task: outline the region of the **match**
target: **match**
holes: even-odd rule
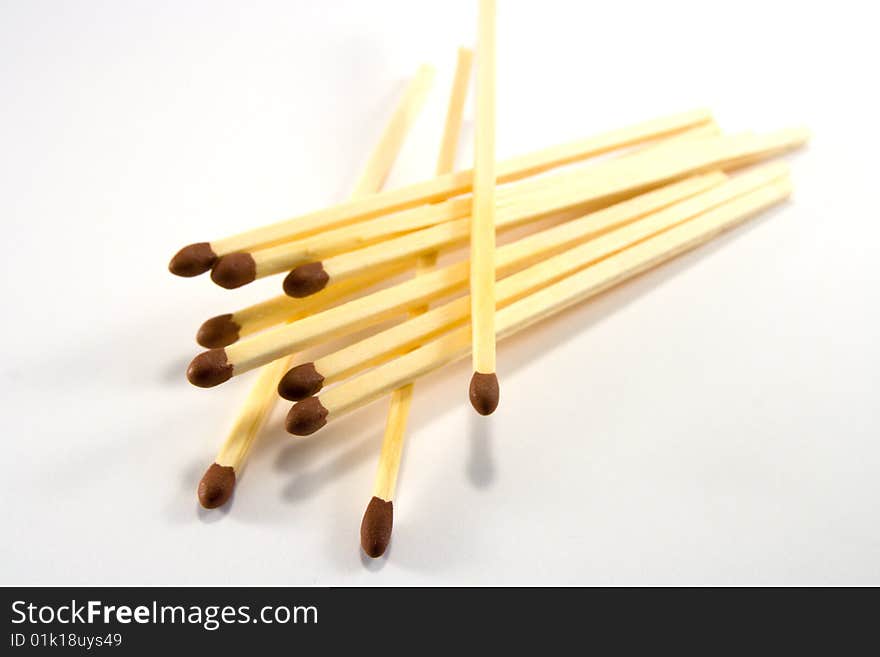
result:
[[[219,240],[195,243],[182,248],[171,260],[169,269],[174,275],[190,277],[199,275],[211,270],[218,258],[229,254],[265,248],[298,238],[405,209],[441,201],[470,192],[473,180],[472,169],[448,174],[398,189],[357,199]],[[507,160],[498,165],[498,181],[505,184],[608,152],[674,135],[709,122],[713,119],[707,110],[694,110],[644,122],[584,139],[543,149]],[[251,266],[245,261],[241,265],[246,272]]]
[[[758,189],[660,234],[604,259],[500,310],[496,317],[497,338],[502,339],[590,297],[698,246],[763,210],[784,200],[791,194],[791,182],[786,178]],[[413,381],[445,365],[467,356],[471,350],[471,333],[469,327],[460,327],[441,337],[363,374],[343,382],[318,397],[311,397],[294,405],[287,416],[286,427],[289,432],[300,436],[312,434],[328,422],[378,398],[395,388]]]
[[[392,391],[380,456],[374,483],[373,494],[363,515],[360,532],[362,550],[370,557],[377,558],[384,554],[390,541],[393,524],[393,502],[404,444],[406,426],[414,390],[414,384],[409,384]],[[436,170],[437,176],[452,172],[454,166],[470,75],[473,52],[460,47],[450,97]],[[417,276],[433,269],[437,259],[437,253],[426,253],[419,258],[417,269]],[[426,307],[410,310],[411,317],[417,317],[427,311]]]
[[[469,396],[472,406],[480,415],[488,415],[494,412],[499,402],[499,385],[497,380],[494,318],[495,312],[495,239],[496,235],[495,216],[495,69],[495,0],[480,0],[478,29],[477,124],[475,139],[475,155],[472,218],[470,228],[470,285],[473,374],[469,385]]]
[[[203,476],[198,486],[197,494],[200,504],[207,509],[217,508],[225,504],[231,497],[238,477],[252,447],[263,428],[277,400],[275,392],[279,378],[289,366],[293,356],[279,359],[261,369],[227,437],[213,462]]]

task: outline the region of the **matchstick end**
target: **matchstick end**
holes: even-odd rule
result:
[[[323,289],[327,284],[329,280],[329,276],[325,270],[321,262],[315,262],[295,267],[285,278],[283,284],[284,293],[289,296],[297,298],[301,298],[309,296]]]
[[[248,253],[237,252],[225,255],[219,258],[212,268],[211,277],[216,284],[227,289],[234,289],[252,282],[256,279],[256,266],[253,256]]]
[[[323,388],[324,377],[317,371],[313,362],[308,362],[292,368],[283,376],[278,385],[278,392],[281,397],[290,401],[300,401],[317,394]]]
[[[364,514],[360,531],[361,546],[365,553],[372,558],[377,558],[384,555],[391,538],[393,523],[393,503],[373,496]]]
[[[199,345],[208,348],[221,348],[227,346],[236,342],[239,338],[240,325],[233,320],[233,315],[229,313],[222,315],[216,316],[207,320],[202,324],[197,333],[196,340]]]
[[[230,466],[221,466],[214,462],[203,475],[198,487],[198,498],[201,505],[207,509],[217,508],[225,504],[233,493],[236,479],[234,469]]]
[[[318,397],[310,397],[293,405],[286,418],[286,430],[293,435],[302,436],[310,435],[325,425],[328,411],[321,403]]]
[[[169,271],[176,275],[184,277],[194,277],[209,271],[217,258],[209,243],[203,242],[189,245],[178,251],[169,263]]]
[[[187,370],[187,379],[194,385],[205,388],[213,387],[230,379],[233,372],[233,366],[228,362],[226,353],[224,349],[211,349],[196,356],[191,362]]]
[[[500,397],[500,391],[497,377],[495,373],[486,373],[474,372],[470,383],[469,392],[470,402],[475,410],[482,415],[490,415],[495,411],[498,405]]]

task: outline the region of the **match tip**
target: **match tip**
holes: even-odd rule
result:
[[[475,410],[482,415],[490,415],[495,411],[499,403],[500,395],[498,380],[495,373],[486,373],[474,372],[470,383],[469,392],[470,401]]]
[[[225,255],[219,258],[212,268],[211,277],[216,284],[227,289],[234,289],[252,282],[256,279],[256,266],[253,256],[248,253],[238,252]]]
[[[213,509],[221,506],[227,502],[231,496],[234,488],[236,479],[234,469],[230,466],[221,466],[214,462],[203,475],[198,487],[198,498],[201,505],[207,509]]]
[[[187,378],[194,385],[205,388],[216,386],[230,379],[232,375],[233,367],[228,362],[225,350],[221,349],[210,349],[196,356],[191,362],[187,370]]]
[[[321,403],[318,397],[310,397],[294,404],[288,413],[286,420],[286,430],[290,433],[299,436],[305,436],[310,435],[325,425],[328,411]]]
[[[373,496],[368,505],[363,517],[360,533],[361,539],[361,546],[365,553],[372,558],[377,558],[383,555],[386,550],[391,538],[393,522],[393,503]]]
[[[316,369],[313,362],[308,362],[292,368],[283,376],[278,385],[278,393],[284,399],[292,401],[301,401],[316,394],[322,389],[324,378]]]
[[[189,245],[178,251],[169,263],[169,271],[176,275],[184,277],[193,277],[204,273],[210,270],[217,258],[209,243],[203,242]]]
[[[323,289],[329,281],[329,276],[325,270],[321,262],[315,262],[295,267],[285,278],[283,284],[284,293],[289,296],[297,298],[303,298],[315,293]]]
[[[207,320],[202,324],[197,333],[196,340],[200,345],[209,348],[221,348],[236,342],[239,338],[240,325],[233,320],[233,314],[227,314],[216,316]]]

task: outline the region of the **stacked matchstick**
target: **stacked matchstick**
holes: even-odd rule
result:
[[[804,144],[806,130],[790,129],[764,134],[722,135],[709,112],[694,111],[659,118],[496,163],[494,155],[494,2],[481,1],[477,58],[475,168],[453,172],[471,69],[472,52],[460,49],[434,178],[391,191],[379,191],[431,86],[433,70],[423,66],[411,81],[348,201],[318,211],[219,240],[189,245],[174,255],[169,270],[183,277],[210,272],[213,282],[234,289],[264,276],[283,274],[278,297],[205,321],[196,340],[209,349],[192,360],[186,375],[195,386],[212,387],[255,368],[261,369],[227,438],[198,487],[200,504],[211,509],[225,504],[278,396],[294,402],[286,418],[286,430],[297,436],[311,435],[349,412],[390,395],[390,407],[372,495],[361,525],[361,546],[372,558],[383,554],[391,537],[393,502],[413,385],[419,378],[470,354],[474,363],[468,398],[478,413],[488,416],[499,404],[494,343],[701,244],[788,197],[792,189],[787,166],[780,162],[757,164]],[[341,346],[307,363],[296,357],[302,350],[337,339]],[[449,255],[450,264],[437,267],[438,254]],[[507,236],[517,226],[517,239]]]

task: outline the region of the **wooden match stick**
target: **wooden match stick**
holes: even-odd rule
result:
[[[470,48],[460,47],[457,53],[457,59],[453,82],[446,113],[443,136],[441,140],[440,151],[435,172],[438,177],[454,172],[465,105],[471,73],[473,58],[473,52]]]
[[[214,460],[201,479],[197,491],[199,502],[204,508],[211,509],[219,507],[226,503],[232,495],[236,481],[251,449],[276,403],[275,390],[279,379],[289,366],[292,357],[284,357],[262,367],[225,441]]]
[[[645,241],[628,248],[510,305],[497,313],[496,325],[500,340],[537,322],[702,244],[759,212],[787,198],[791,191],[790,180],[784,179],[750,193]],[[288,414],[286,424],[288,431],[297,435],[309,435],[324,426],[328,420],[337,418],[384,395],[390,390],[413,381],[445,365],[465,357],[470,353],[470,327],[460,327],[438,339],[354,378],[344,381],[318,397],[311,397],[294,405]]]
[[[384,553],[390,541],[393,524],[393,501],[404,444],[406,426],[413,393],[413,383],[392,391],[384,436],[372,496],[363,515],[360,531],[361,545],[365,553],[376,559]],[[470,74],[473,52],[465,48],[459,48],[457,61],[436,170],[438,176],[453,171]],[[421,255],[418,264],[417,276],[434,268],[438,256],[435,252]],[[428,308],[419,308],[411,311],[411,316],[416,317],[425,312]]]
[[[556,228],[535,240],[542,239],[547,244],[565,244],[566,249],[550,257],[543,257],[534,265],[498,280],[496,302],[499,309],[598,260],[747,193],[785,177],[789,167],[780,163],[765,166],[726,182],[723,174],[707,175],[675,186],[680,188],[689,183],[692,187],[693,195],[642,217],[631,223],[621,223],[611,211],[599,212]],[[404,353],[465,322],[469,315],[469,298],[461,297],[433,309],[427,313],[293,368],[279,382],[279,394],[288,400],[297,401],[316,394],[325,386]]]
[[[216,508],[226,503],[232,495],[237,478],[254,443],[262,430],[277,400],[276,390],[279,379],[290,366],[294,357],[290,355],[278,359],[262,367],[251,390],[214,462],[207,470],[199,483],[197,494],[200,504],[207,509]],[[422,92],[405,94],[399,102],[389,122],[353,192],[353,197],[360,197],[376,191],[385,179],[390,169],[415,116],[423,105]],[[234,318],[243,322],[239,330],[258,322],[260,315],[268,309],[264,304],[261,310],[250,309]],[[321,299],[321,305],[346,294],[340,285]],[[423,66],[416,78],[425,78]],[[299,312],[306,311],[305,307],[299,306]]]
[[[205,321],[198,330],[196,337],[197,343],[206,348],[219,348],[227,346],[244,337],[282,323],[288,323],[328,308],[346,299],[363,293],[378,284],[386,281],[415,266],[411,261],[400,261],[388,266],[379,267],[361,276],[345,280],[329,286],[315,294],[298,300],[285,295],[279,295],[260,303],[233,312],[215,316]]]
[[[380,146],[373,151],[354,186],[355,191],[351,198],[361,198],[375,193],[381,190],[406,138],[422,109],[433,84],[436,72],[432,66],[423,63],[407,87],[404,96],[391,116],[379,141]]]
[[[202,387],[213,387],[232,377],[288,354],[352,330],[366,327],[395,316],[432,300],[462,289],[468,280],[468,265],[466,261],[432,271],[415,278],[361,297],[290,324],[275,327],[241,340],[223,349],[212,349],[196,356],[188,367],[187,376],[192,384]],[[500,247],[496,253],[497,276],[503,276],[560,246],[552,236],[569,239],[560,233],[543,231]],[[619,222],[626,223],[691,195],[691,184],[670,187],[626,201],[605,210]]]
[[[793,149],[807,141],[807,132],[798,128],[762,135],[746,135],[680,140],[668,146],[658,145],[641,152],[560,173],[546,180],[537,179],[519,183],[519,202],[507,206],[499,206],[496,212],[496,228],[506,228],[568,209],[599,207],[698,172],[721,168],[730,169]],[[464,219],[439,224],[367,247],[295,268],[284,281],[284,292],[295,297],[303,297],[318,291],[331,282],[336,282],[398,259],[410,258],[427,251],[444,249],[464,243],[470,234],[470,220]]]
[[[499,387],[496,371],[495,329],[494,325],[495,305],[495,122],[496,68],[495,19],[496,9],[494,0],[480,0],[478,30],[477,101],[476,118],[473,199],[473,207],[470,231],[470,285],[473,374],[469,386],[469,396],[472,406],[480,415],[489,415],[496,409],[499,401]]]
[[[190,277],[208,272],[220,256],[264,248],[319,232],[401,210],[440,201],[469,192],[472,184],[472,170],[449,174],[398,189],[357,199],[219,240],[192,244],[181,249],[170,262],[169,270],[176,275]],[[551,147],[507,160],[498,165],[498,182],[510,182],[611,151],[669,136],[711,121],[711,115],[706,109],[693,111],[659,118],[577,141]]]
[[[387,239],[439,224],[460,219],[469,219],[473,205],[471,197],[465,196],[419,207],[406,209],[270,247],[245,253],[236,253],[220,257],[214,265],[210,276],[214,282],[227,289],[237,288],[261,278],[343,253],[356,250]],[[531,200],[538,188],[553,185],[557,178],[550,176],[532,182],[516,183],[497,191],[497,205],[502,208],[499,225],[508,227],[541,217],[557,208],[578,204],[577,189],[568,189],[566,195],[543,194],[542,199],[551,196],[556,199],[555,205],[536,208]],[[301,297],[320,287],[324,282],[314,264],[290,275],[283,284],[292,296]],[[677,143],[679,140],[718,134],[718,125],[711,121],[676,134],[663,140],[666,145]],[[302,272],[311,272],[306,279],[302,279]],[[656,143],[643,148],[649,149],[656,148]],[[308,280],[308,287],[303,287],[303,280]]]

